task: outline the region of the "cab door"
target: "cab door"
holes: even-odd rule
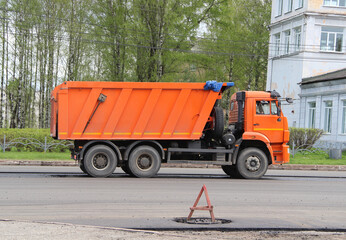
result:
[[[263,134],[269,139],[271,143],[283,143],[283,121],[280,110],[280,116],[278,116],[278,101],[270,99],[265,100],[261,99],[256,99],[254,112],[253,123],[253,128],[254,132],[258,132]]]

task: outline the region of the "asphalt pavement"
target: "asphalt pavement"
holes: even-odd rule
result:
[[[5,166],[0,166],[0,219],[64,223],[119,228],[143,229],[152,230],[203,229],[232,230],[241,229],[245,230],[252,229],[284,229],[346,231],[346,171],[322,171],[268,170],[267,174],[260,180],[251,180],[231,179],[223,173],[221,169],[209,168],[162,168],[156,178],[142,179],[130,177],[118,169],[110,178],[91,178],[82,173],[78,167],[26,166]],[[216,218],[231,220],[226,224],[189,224],[174,222],[175,218],[186,218],[203,184],[207,187]],[[209,217],[208,212],[196,211],[193,217]],[[203,196],[199,205],[206,204]]]

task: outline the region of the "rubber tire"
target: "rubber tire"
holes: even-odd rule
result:
[[[128,162],[129,171],[133,174],[133,176],[140,178],[149,178],[155,176],[159,170],[161,166],[161,158],[158,152],[153,147],[144,145],[142,146],[136,147],[131,153]],[[137,163],[137,159],[144,154],[149,155],[150,159],[151,159],[152,163],[150,168],[146,170],[141,169],[138,165]]]
[[[110,147],[103,145],[95,145],[88,150],[83,160],[84,162],[84,167],[86,171],[90,176],[97,177],[107,177],[111,175],[114,171],[117,165],[117,157],[115,153]],[[93,165],[93,157],[97,154],[104,154],[108,159],[108,164],[105,169],[100,170],[96,169]]]
[[[240,176],[246,179],[258,179],[262,177],[266,172],[268,167],[268,159],[264,152],[261,150],[257,148],[247,148],[243,150],[242,150],[239,156],[238,157],[236,167],[237,165],[237,171],[239,172]],[[246,166],[246,161],[250,156],[254,156],[258,158],[260,161],[260,166],[258,170],[254,171],[250,171]]]
[[[241,176],[237,170],[236,165],[222,165],[221,167],[224,172],[229,176],[236,179],[241,178]]]
[[[133,176],[133,175],[129,168],[128,163],[129,162],[125,162],[123,166],[121,166],[121,168],[125,173],[130,175]]]
[[[224,130],[224,118],[223,109],[220,107],[214,107],[214,111],[213,115],[214,119],[214,128],[212,131],[212,136],[217,139],[222,137]]]
[[[85,161],[81,160],[80,159],[79,166],[82,172],[88,174],[86,171],[85,167],[84,166],[84,162]]]

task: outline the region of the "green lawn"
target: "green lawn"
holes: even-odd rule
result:
[[[5,160],[42,160],[40,161],[49,160],[71,160],[70,157],[70,152],[57,153],[51,152],[45,152],[47,153],[41,152],[4,152],[6,153],[0,152],[0,159]]]
[[[295,164],[314,165],[346,165],[346,152],[343,152],[342,157],[342,159],[330,159],[327,153],[323,152],[318,152],[314,153],[297,153],[293,158],[291,154],[290,160],[290,164]]]

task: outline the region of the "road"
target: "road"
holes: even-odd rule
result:
[[[300,171],[269,170],[267,174],[260,180],[250,180],[230,179],[219,169],[184,169],[162,168],[156,178],[144,179],[131,178],[118,169],[111,177],[100,179],[87,177],[76,167],[0,166],[0,219],[20,220],[67,223],[98,226],[134,228],[141,229],[179,229],[184,228],[239,229],[331,229],[346,230],[346,172]],[[233,221],[227,224],[199,225],[176,223],[173,218],[187,217],[190,208],[193,204],[203,184],[207,187],[216,218],[227,219]],[[208,212],[195,211],[194,217],[208,217]],[[203,197],[199,205],[206,205]]]

